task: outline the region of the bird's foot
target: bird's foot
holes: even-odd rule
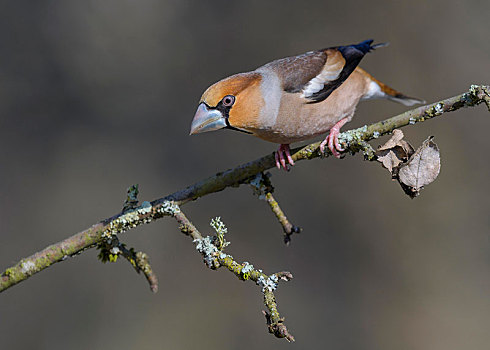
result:
[[[276,167],[281,170],[281,165],[284,169],[284,170],[288,171],[289,169],[288,165],[286,163],[286,159],[290,165],[293,166],[294,162],[291,156],[290,151],[289,144],[281,144],[278,149],[275,153],[275,157]]]
[[[329,133],[325,139],[320,145],[320,151],[323,155],[326,147],[324,146],[328,146],[333,156],[339,159],[342,157],[338,151],[342,152],[346,150],[339,144],[338,136],[340,132],[340,128],[348,121],[348,118],[343,118],[338,122],[331,128]]]

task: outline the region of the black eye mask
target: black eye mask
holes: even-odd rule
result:
[[[225,119],[226,126],[225,129],[228,129],[241,132],[248,134],[252,134],[251,132],[239,129],[234,127],[230,125],[229,120],[229,111],[231,110],[232,106],[226,106],[223,104],[223,100],[222,100],[214,107],[210,106],[204,102],[204,103],[209,110],[213,109],[217,110],[222,114]]]

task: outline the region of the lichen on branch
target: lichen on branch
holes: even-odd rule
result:
[[[183,233],[192,237],[196,246],[196,250],[203,256],[203,260],[210,269],[217,269],[221,267],[225,267],[230,271],[239,279],[243,281],[249,280],[254,282],[260,287],[264,297],[264,304],[269,312],[265,312],[269,332],[280,338],[284,338],[291,342],[295,339],[289,332],[284,324],[284,318],[281,318],[277,309],[277,304],[273,293],[276,289],[279,281],[290,281],[293,277],[290,272],[279,272],[271,275],[267,275],[260,269],[255,268],[252,264],[245,262],[241,264],[237,262],[231,255],[225,253],[224,249],[231,242],[227,242],[224,237],[227,232],[227,228],[219,217],[211,220],[211,225],[216,232],[216,236],[208,236],[204,237],[190,221],[181,210],[175,217]]]
[[[27,279],[34,274],[56,263],[63,261],[99,244],[116,237],[121,233],[146,223],[152,222],[165,216],[173,216],[180,224],[180,230],[195,240],[203,239],[192,223],[188,221],[179,207],[203,196],[229,188],[249,183],[251,178],[275,166],[274,153],[260,158],[216,174],[167,196],[139,205],[136,198],[137,188],[130,189],[123,211],[96,224],[64,240],[54,244],[28,257],[22,259],[14,265],[4,270],[0,276],[0,293],[5,290]],[[367,158],[372,159],[376,156],[368,141],[389,133],[398,128],[425,121],[465,107],[472,107],[484,103],[490,112],[490,87],[483,85],[472,85],[467,92],[426,106],[422,106],[385,120],[341,133],[339,139],[348,152],[354,153],[362,151]],[[282,320],[275,316],[275,301],[270,294],[274,281],[271,277],[254,270],[249,273],[249,278],[262,286],[266,305],[269,311],[265,313],[270,332],[288,338],[288,334]],[[320,141],[292,150],[293,161],[308,160],[323,156],[319,151]],[[244,277],[243,268],[248,273],[248,265],[240,264],[227,256],[218,256],[215,260],[219,266],[224,266]],[[224,239],[220,247],[224,248]],[[275,206],[271,199],[273,211]]]

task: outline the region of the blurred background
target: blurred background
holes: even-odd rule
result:
[[[459,111],[403,130],[414,147],[433,134],[442,152],[441,176],[411,201],[380,165],[363,161],[361,156],[301,162],[289,173],[272,170],[275,195],[291,221],[305,230],[287,247],[282,243],[282,229],[264,201],[259,201],[247,187],[228,189],[184,206],[187,215],[205,233],[211,233],[210,218],[220,215],[229,228],[229,253],[268,272],[291,270],[295,280],[280,286],[276,294],[279,310],[297,341],[293,346],[266,333],[261,292],[253,283],[240,282],[226,270],[208,271],[189,239],[180,233],[173,219],[161,220],[119,236],[128,245],[147,252],[160,281],[159,293],[152,295],[143,276],[137,275],[125,260],[101,265],[94,249],[49,268],[0,295],[1,349],[189,349],[312,348],[320,346],[332,349],[485,349],[490,342],[490,205],[488,147],[489,114],[484,106]],[[66,1],[2,2],[0,14],[0,269],[120,211],[128,185],[140,184],[140,200],[154,200],[220,171],[273,152],[277,146],[231,130],[188,137],[190,123],[203,90],[210,84],[234,73],[251,70],[271,60],[329,46],[354,43],[370,38],[392,44],[367,56],[360,65],[385,83],[405,93],[432,102],[464,92],[473,83],[490,83],[489,1],[286,1]],[[406,107],[383,100],[362,103],[348,129],[402,113]]]

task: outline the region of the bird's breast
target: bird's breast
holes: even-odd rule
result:
[[[340,120],[347,117],[351,118],[360,99],[364,95],[365,85],[365,80],[354,72],[350,77],[325,100],[317,103],[310,103],[298,93],[289,93],[283,91],[275,85],[278,81],[271,81],[267,84],[262,85],[263,93],[265,97],[265,107],[260,115],[261,121],[259,129],[253,131],[255,136],[271,142],[288,144],[309,139],[327,132]]]

